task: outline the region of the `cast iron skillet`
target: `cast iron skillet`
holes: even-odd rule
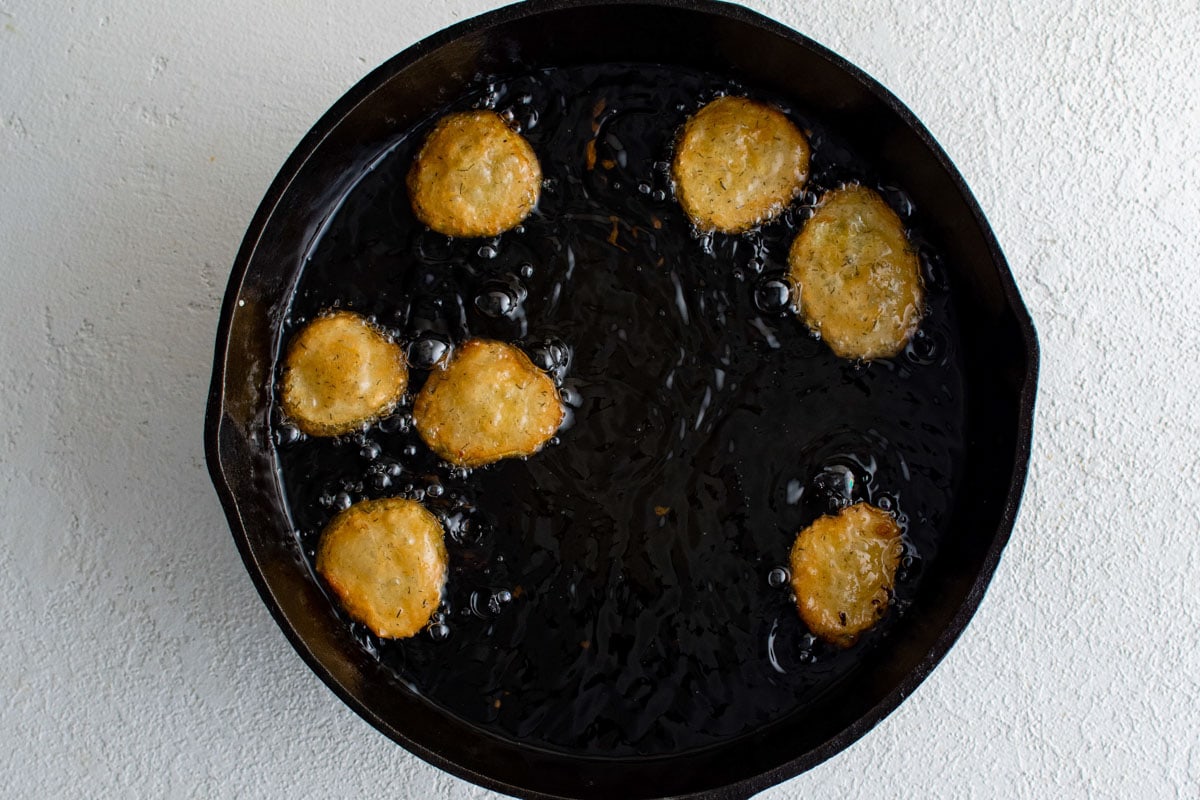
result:
[[[861,71],[803,36],[741,7],[703,0],[552,0],[514,5],[453,26],[394,57],[351,89],[308,133],[279,173],[252,221],[232,271],[220,317],[205,433],[207,462],[246,567],[272,614],[300,655],[340,698],[378,729],[423,759],[468,780],[507,793],[529,797],[745,797],[818,764],[865,734],[926,678],[961,633],[983,596],[1015,520],[1029,456],[1038,357],[1035,331],[995,239],[966,185],[930,134],[897,99]],[[948,536],[898,634],[813,708],[716,749],[643,760],[588,759],[526,747],[479,730],[423,701],[355,643],[313,579],[292,537],[268,431],[270,388],[284,315],[305,254],[353,180],[402,131],[445,104],[474,76],[598,62],[659,62],[723,73],[790,98],[847,134],[866,159],[887,164],[928,220],[947,262],[958,266],[952,280],[967,365],[967,468]]]

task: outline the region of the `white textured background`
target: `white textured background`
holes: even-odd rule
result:
[[[244,572],[203,465],[201,430],[219,300],[244,228],[278,167],[316,118],[369,69],[426,34],[497,4],[483,0],[445,2],[157,2],[0,0],[0,738],[0,797],[491,797],[411,757],[351,713],[302,664],[273,623]],[[1195,0],[1055,2],[761,0],[749,4],[813,37],[869,71],[911,107],[955,159],[995,228],[1039,329],[1043,358],[1032,470],[1020,520],[986,600],[956,649],[903,706],[858,744],[764,797],[1194,798],[1200,795],[1200,614],[1193,596],[1200,573],[1200,357],[1196,318],[1200,300],[1200,17]]]

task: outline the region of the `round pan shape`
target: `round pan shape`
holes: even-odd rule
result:
[[[746,797],[814,766],[867,733],[928,675],[962,632],[983,596],[1015,521],[1029,456],[1038,357],[1036,334],[996,240],[964,181],[930,134],[898,100],[858,69],[794,31],[738,6],[704,0],[550,0],[507,7],[451,27],[390,59],[349,91],[309,132],[283,167],[251,222],[231,274],[220,318],[205,430],[207,463],[246,567],[267,606],[299,654],[339,697],[379,730],[423,759],[467,780],[513,795],[536,798]],[[865,651],[858,667],[816,704],[742,738],[708,749],[652,759],[589,759],[522,746],[481,731],[435,707],[405,686],[356,642],[304,563],[292,533],[267,430],[283,319],[306,253],[346,191],[399,134],[445,105],[476,74],[516,74],[544,66],[599,62],[659,62],[723,73],[788,97],[844,132],[858,152],[875,163],[885,163],[914,201],[952,272],[952,291],[963,322],[960,342],[967,366],[967,465],[945,543],[924,575],[918,597],[885,645]]]

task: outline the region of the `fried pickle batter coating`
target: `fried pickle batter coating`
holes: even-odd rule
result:
[[[924,296],[917,256],[906,236],[901,220],[876,192],[856,184],[825,193],[817,210],[794,241],[789,252],[790,278],[798,301],[799,313],[809,327],[819,332],[837,356],[844,358],[870,359],[896,355],[916,330],[923,312]]]
[[[823,516],[798,534],[791,552],[791,579],[800,615],[813,634],[830,643],[844,648],[854,644],[861,633],[873,626],[884,614],[889,604],[901,553],[900,528],[895,519],[885,511],[865,503],[858,503],[832,516]]]
[[[365,624],[377,635],[384,638],[402,638],[414,635],[426,625],[439,605],[448,567],[443,528],[436,516],[414,501],[398,497],[360,502],[339,513],[323,531],[315,566],[351,617]]]
[[[306,433],[317,436],[334,436],[357,430],[364,423],[390,412],[396,405],[407,387],[408,373],[402,349],[360,315],[346,310],[315,318],[294,336],[286,352],[282,380],[281,403],[284,414]]]
[[[434,230],[450,236],[463,237],[495,236],[517,225],[526,218],[538,201],[542,177],[540,165],[532,148],[522,136],[511,129],[497,113],[490,111],[472,111],[447,115],[438,122],[423,144],[408,174],[407,183],[411,204],[418,219]]]
[[[739,233],[774,219],[801,192],[809,174],[810,149],[806,138],[783,113],[766,105],[740,97],[726,96],[707,104],[686,122],[678,138],[671,170],[677,196],[685,212],[699,229]]]
[[[460,346],[444,369],[433,371],[415,401],[413,411],[415,427],[426,444],[444,460],[460,466],[477,467],[509,457],[527,456],[537,452],[556,432],[563,420],[564,412],[558,391],[549,376],[534,366],[526,354],[512,345],[483,339],[470,339]]]

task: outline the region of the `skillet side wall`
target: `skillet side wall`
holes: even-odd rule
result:
[[[443,32],[388,62],[361,82],[316,125],[281,172],[250,227],[230,282],[222,315],[206,436],[210,468],[249,572],[280,625],[306,662],[358,713],[409,750],[459,776],[505,792],[532,797],[745,796],[817,764],[864,734],[921,682],[957,637],[978,604],[1011,529],[1027,460],[1036,352],[1032,329],[995,242],[963,182],[927,133],[896,100],[837,57],[750,11],[722,4],[669,2],[658,4],[535,3],[503,9]],[[538,66],[579,64],[597,61],[659,61],[724,73],[787,96],[839,129],[867,159],[884,164],[910,194],[945,256],[961,316],[968,367],[968,467],[948,542],[926,577],[917,602],[887,648],[879,648],[829,697],[801,719],[789,719],[713,751],[651,761],[618,762],[575,759],[506,743],[446,716],[411,693],[355,643],[312,581],[291,537],[267,433],[270,381],[278,351],[281,320],[308,249],[352,182],[404,130],[453,99],[476,73],[519,72]]]

